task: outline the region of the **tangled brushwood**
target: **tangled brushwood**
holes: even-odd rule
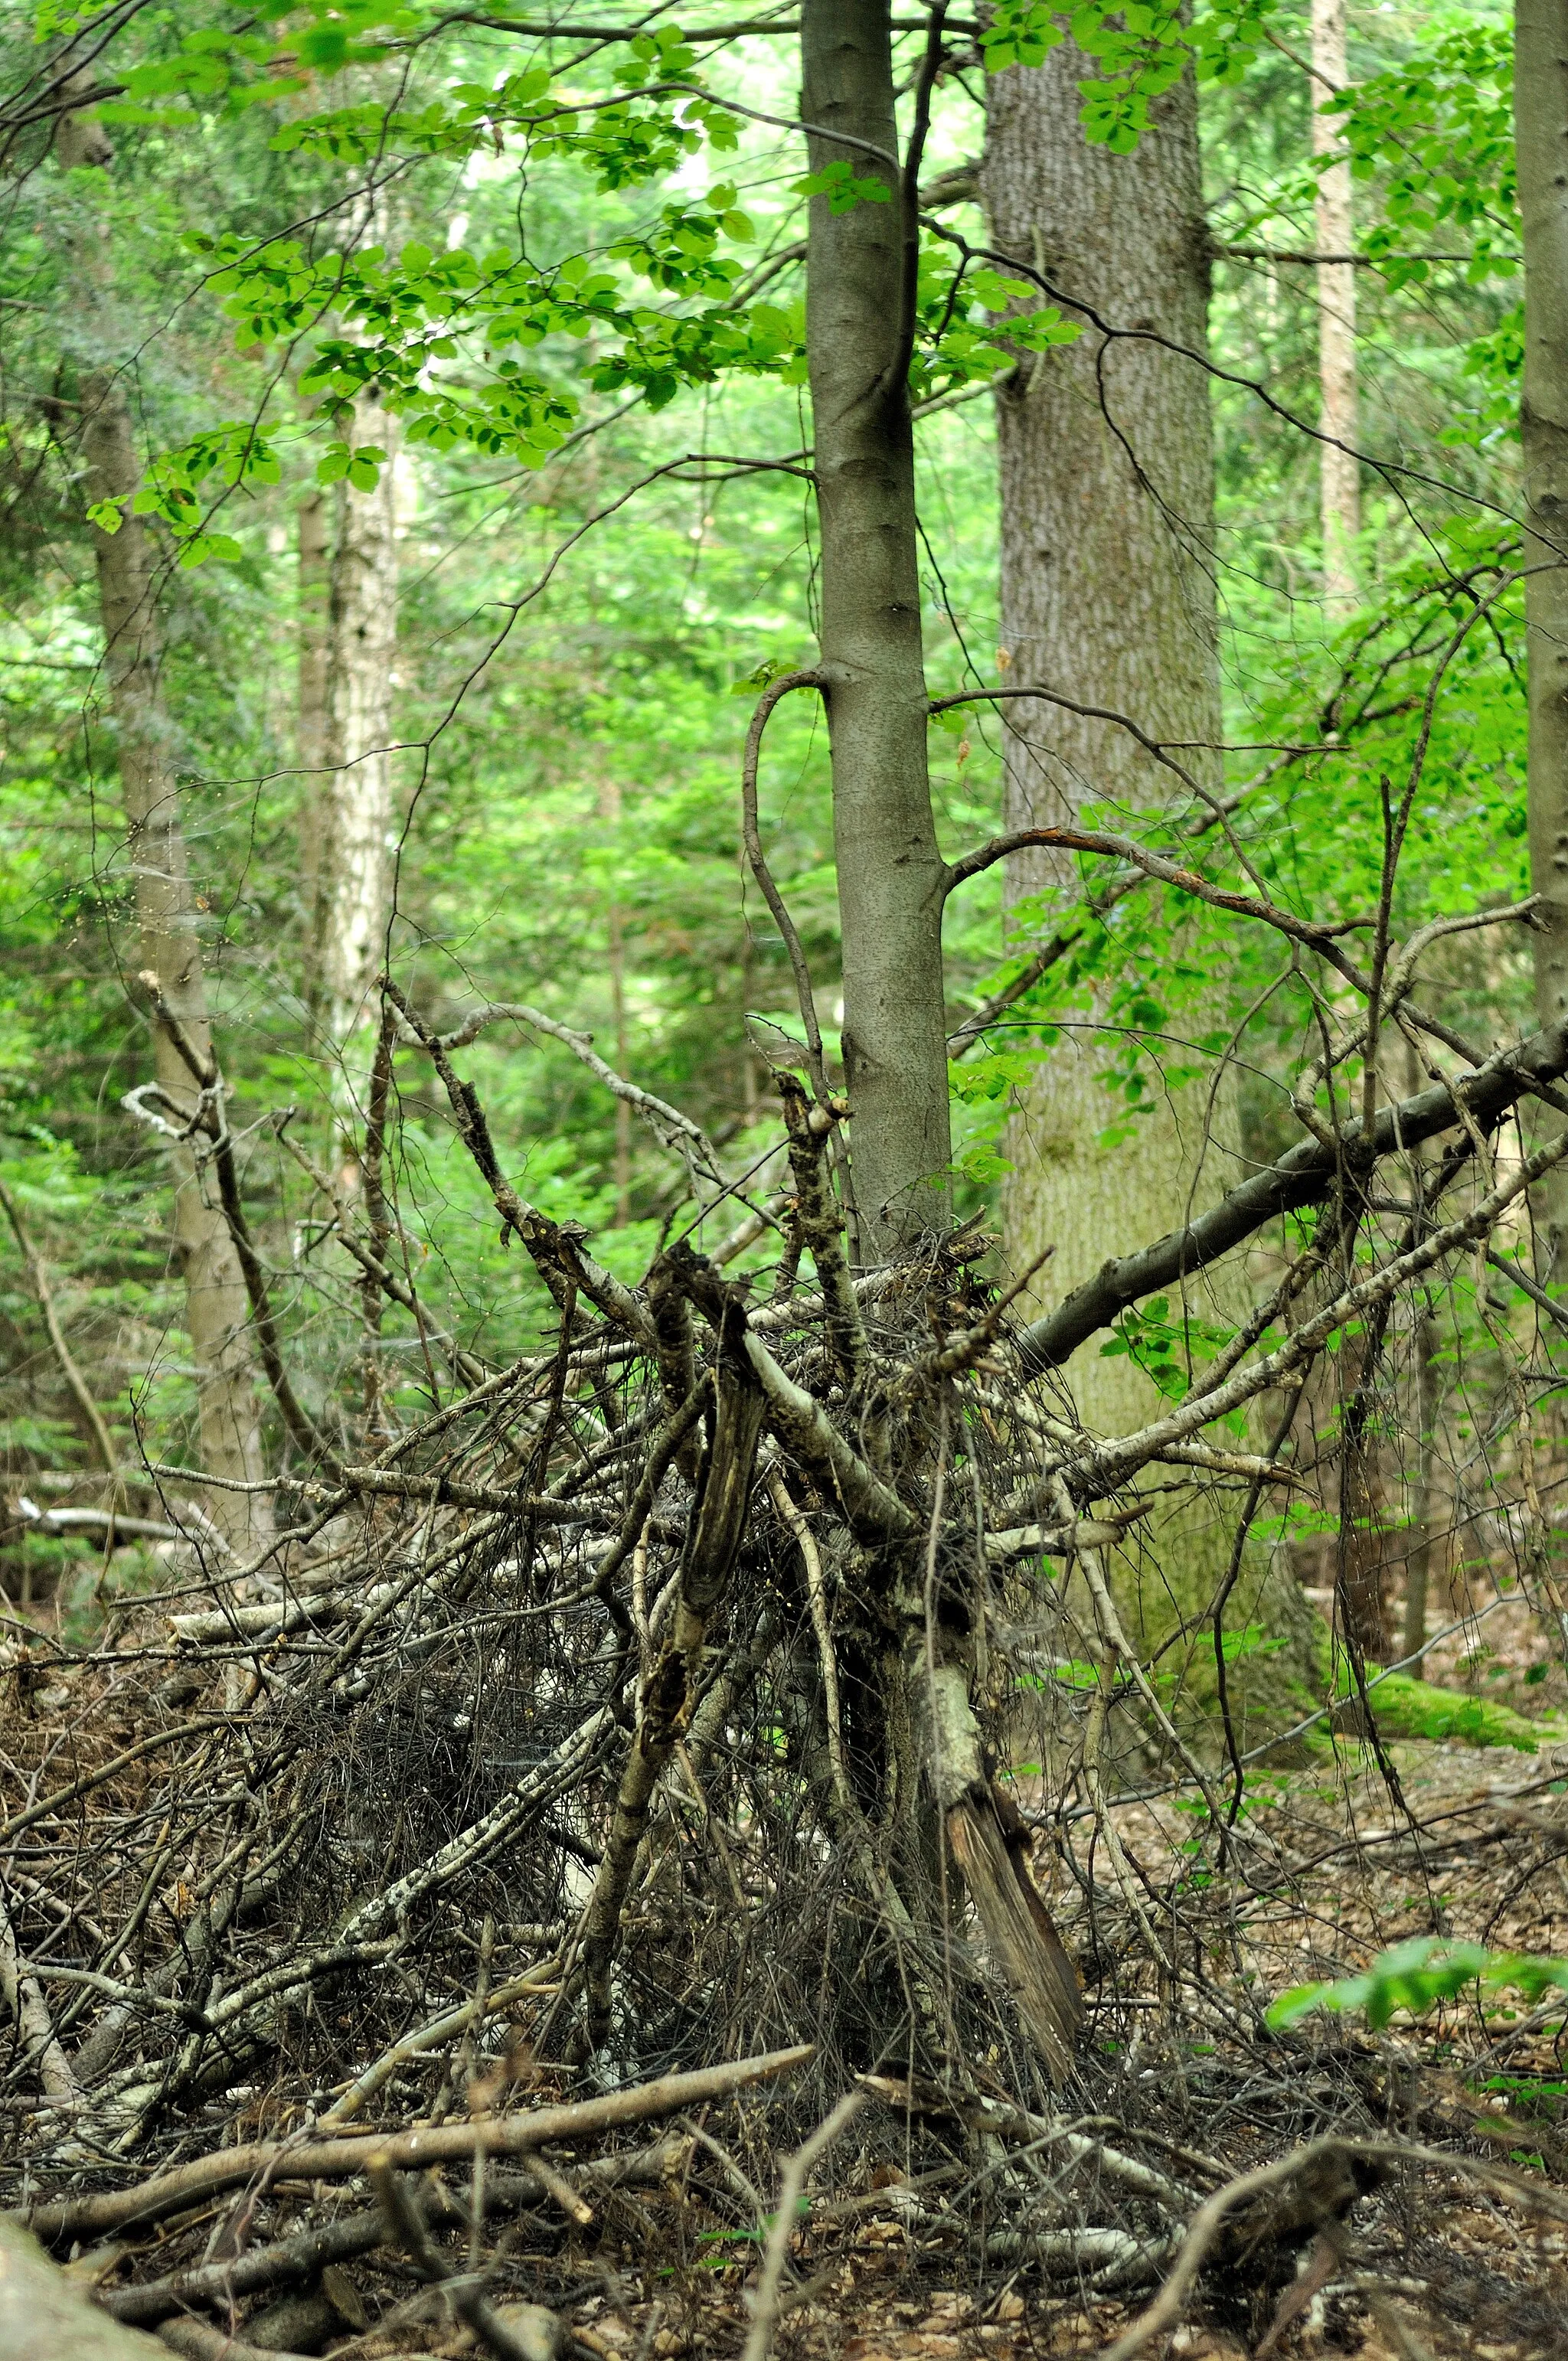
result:
[[[994,1243],[970,1228],[889,1268],[860,1268],[846,1248],[840,1101],[778,1071],[787,1175],[712,1252],[668,1242],[634,1290],[516,1191],[456,1059],[498,1009],[443,1038],[389,984],[355,1199],[336,1195],[336,1235],[356,1267],[367,1339],[394,1301],[448,1372],[423,1423],[393,1430],[372,1378],[355,1447],[319,1432],[290,1386],[266,1269],[247,1226],[218,1074],[160,1011],[201,1091],[196,1126],[245,1268],[260,1353],[302,1464],[269,1494],[278,1523],[247,1564],[185,1519],[191,1577],[88,1655],[12,1645],[7,1748],[21,1783],[8,1817],[0,1969],[18,2031],[7,2077],[12,2202],[100,2291],[93,2320],[157,2325],[177,2350],[425,2351],[439,2332],[505,2354],[614,2349],[586,2318],[501,2300],[523,2235],[534,2277],[576,2240],[656,2234],[658,2204],[708,2207],[707,2237],[762,2246],[748,2332],[754,2358],[817,2285],[788,2251],[806,2180],[856,2115],[872,2186],[827,2222],[879,2202],[907,2238],[1107,2301],[1167,2283],[1123,2353],[1175,2323],[1200,2273],[1222,2268],[1255,2333],[1286,2334],[1299,2255],[1323,2287],[1342,2267],[1349,2213],[1426,2151],[1399,2144],[1375,2084],[1318,2046],[1274,2042],[1238,1947],[1240,1920],[1300,1876],[1301,1860],[1241,1812],[1246,1762],[1289,1732],[1254,1712],[1226,1622],[1261,1501],[1290,1476],[1280,1451],[1313,1364],[1354,1323],[1380,1339],[1403,1295],[1486,1240],[1568,1141],[1495,1162],[1486,1138],[1524,1093],[1554,1098],[1568,1050],[1562,1027],[1282,1160],[1028,1327],[983,1267]],[[503,1227],[530,1255],[558,1312],[550,1348],[493,1369],[425,1323],[385,1181],[390,1060],[400,1042],[427,1054]],[[1089,1433],[1055,1371],[1076,1345],[1154,1286],[1192,1275],[1281,1215],[1307,1213],[1269,1291],[1196,1384],[1137,1434]],[[1194,1713],[1129,1629],[1121,1571],[1158,1488],[1209,1488],[1234,1532],[1228,1576],[1182,1644],[1214,1666],[1213,1713]],[[1268,2057],[1270,2150],[1212,2153],[1160,2128],[1193,2039],[1207,2056]],[[1196,1833],[1167,1874],[1139,1857],[1113,1807],[1133,1776],[1194,1808]],[[686,1167],[707,1218],[732,1187],[695,1125],[604,1070]],[[1257,1402],[1284,1407],[1262,1452],[1223,1422]],[[1510,2198],[1568,2212],[1551,2190],[1473,2158]],[[726,1272],[771,1227],[780,1251],[762,1282]],[[375,2330],[344,2264],[380,2255]],[[1543,1553],[1531,1563],[1548,1621],[1563,1616]],[[710,2111],[762,2085],[773,2095],[733,2122]],[[773,2202],[779,2131],[805,2138]],[[709,2249],[740,2276],[749,2249]]]

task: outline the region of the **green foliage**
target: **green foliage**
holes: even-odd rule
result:
[[[1192,61],[1201,82],[1238,82],[1255,58],[1263,25],[1275,9],[1275,0],[1222,0],[1198,14],[1173,0],[1135,0],[1135,5],[1113,5],[1113,0],[1086,0],[1069,16],[1073,40],[1099,64],[1099,74],[1080,84],[1085,138],[1118,153],[1131,153],[1148,126],[1150,103],[1176,82]],[[1012,65],[1037,66],[1063,37],[1058,18],[1069,13],[1038,0],[1000,0],[981,37],[986,71],[995,74]]]
[[[1128,1306],[1119,1314],[1109,1337],[1100,1347],[1101,1357],[1130,1356],[1167,1399],[1182,1400],[1199,1378],[1202,1364],[1214,1358],[1233,1339],[1235,1331],[1201,1320],[1186,1312],[1173,1323],[1169,1299],[1160,1295],[1139,1306]]]
[[[1510,1952],[1492,1952],[1479,1945],[1431,1937],[1411,1939],[1383,1953],[1365,1973],[1352,1978],[1300,1985],[1280,1995],[1266,2011],[1266,2021],[1275,2031],[1286,2030],[1313,2011],[1323,2007],[1334,2013],[1364,2012],[1373,2031],[1384,2029],[1398,2012],[1418,2016],[1475,1988],[1476,2004],[1489,2008],[1502,1991],[1518,1991],[1532,2005],[1554,1989],[1568,1995],[1568,1961]]]
[[[820,192],[832,205],[886,203],[870,162],[800,177],[800,147],[725,104],[728,92],[787,118],[788,53],[697,51],[662,25],[568,68],[560,48],[445,21],[437,10],[313,5],[259,14],[211,5],[128,19],[111,53],[126,89],[110,172],[40,167],[0,237],[0,288],[10,303],[1,892],[16,981],[0,1008],[10,1143],[67,1142],[90,1180],[76,1239],[50,1230],[85,1334],[122,1398],[105,1338],[174,1336],[180,1292],[159,1259],[167,1176],[116,1114],[119,1093],[148,1070],[140,1021],[126,1013],[128,905],[112,736],[94,704],[101,649],[91,561],[63,446],[39,429],[45,407],[104,364],[126,370],[153,456],[130,505],[177,564],[160,605],[204,948],[269,1254],[287,1275],[291,1348],[313,1406],[352,1399],[342,1323],[352,1303],[292,1170],[273,1169],[260,1118],[285,1104],[324,1136],[323,1065],[299,994],[308,919],[298,871],[294,508],[316,488],[352,500],[374,487],[390,436],[358,441],[346,407],[361,392],[402,415],[415,505],[405,518],[396,759],[400,853],[394,952],[454,1016],[476,998],[527,999],[597,1031],[735,1157],[767,1140],[745,1008],[795,1022],[782,946],[738,862],[734,698],[813,659],[812,544],[800,475],[754,463],[807,447],[803,304],[794,262],[742,298],[757,258],[787,257]],[[1230,759],[1226,785],[1244,793],[1225,831],[1190,839],[1184,809],[1131,816],[1146,840],[1240,886],[1240,853],[1292,909],[1348,922],[1376,898],[1380,776],[1404,777],[1435,654],[1507,563],[1495,510],[1508,507],[1517,330],[1497,278],[1513,235],[1503,116],[1507,43],[1491,26],[1381,19],[1345,117],[1364,238],[1380,270],[1361,275],[1368,418],[1398,416],[1409,452],[1444,448],[1448,522],[1369,473],[1366,612],[1337,642],[1315,612],[1317,481],[1312,449],[1239,385],[1216,386],[1230,736],[1310,750],[1272,771],[1273,752]],[[994,1028],[981,1054],[953,1066],[956,1174],[978,1209],[1008,1169],[1003,1126],[1038,1060],[1091,1010],[1123,1048],[1107,1073],[1106,1124],[1135,1143],[1167,1096],[1186,1118],[1195,1076],[1237,1027],[1248,1078],[1248,1156],[1295,1133],[1287,1089],[1314,1050],[1312,998],[1264,933],[1141,886],[1102,916],[1044,897],[1003,940],[999,876],[976,881],[946,921],[955,1005],[975,1005],[1061,923],[1069,954]],[[1309,244],[1308,97],[1303,77],[1262,39],[1263,7],[1094,7],[1072,17],[1090,136],[1124,153],[1189,60],[1201,82],[1216,222],[1224,242],[1277,223]],[[1498,599],[1450,668],[1396,897],[1395,929],[1523,890],[1522,620],[1517,592]],[[636,1277],[668,1220],[675,1183],[637,1137],[627,1202],[616,1188],[613,1110],[565,1050],[521,1038],[466,1065],[490,1109],[508,1170],[597,1235],[597,1251]],[[531,1271],[496,1246],[492,1214],[416,1061],[399,1062],[410,1117],[398,1182],[421,1283],[441,1319],[483,1350],[521,1348],[546,1313]],[[984,401],[921,423],[927,620],[933,687],[957,693],[989,679],[996,638],[992,451]],[[983,382],[1079,332],[1004,267],[970,268],[937,239],[922,247],[910,389],[923,401]],[[789,699],[770,722],[761,812],[770,861],[799,925],[826,1009],[839,968],[824,729],[814,699]],[[1315,313],[1310,279],[1220,268],[1216,357],[1308,418],[1315,414]],[[958,852],[1001,824],[1000,739],[991,709],[956,710],[932,734],[943,846]],[[1137,1359],[1169,1400],[1223,1346],[1224,1330],[1172,1322],[1168,1303],[1142,1307],[1108,1346]],[[1528,1001],[1524,947],[1503,939],[1489,963],[1444,968],[1445,1014],[1505,1027]],[[1067,15],[1003,0],[982,36],[990,71],[1036,63],[1061,39]],[[171,1341],[141,1401],[150,1433],[189,1432],[191,1386]],[[958,79],[940,85],[933,161],[973,151],[978,121]],[[1500,269],[1433,267],[1424,279],[1390,259],[1438,232]],[[21,1457],[74,1449],[46,1372]],[[388,1334],[411,1410],[425,1381],[400,1318]],[[695,450],[744,455],[727,481],[683,480]],[[604,971],[612,925],[624,950],[623,994],[613,1003]],[[353,192],[385,173],[391,195],[368,224]],[[1084,857],[1085,895],[1107,884],[1107,864]]]
[[[1515,271],[1519,228],[1513,146],[1511,31],[1505,26],[1471,20],[1424,45],[1418,58],[1362,79],[1324,103],[1322,112],[1340,121],[1356,180],[1378,184],[1381,218],[1368,228],[1364,250],[1383,267],[1392,288],[1425,282],[1435,267],[1419,254],[1400,251],[1450,225],[1466,234],[1472,252],[1465,274],[1473,283]]]

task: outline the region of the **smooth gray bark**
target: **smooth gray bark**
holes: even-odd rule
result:
[[[37,2240],[13,2218],[0,2217],[0,2349],[9,2361],[59,2361],[68,2354],[75,2361],[167,2361],[167,2348],[137,2329],[122,2324],[99,2309],[86,2293],[47,2257]]]
[[[811,170],[849,162],[857,180],[882,179],[891,196],[834,214],[825,195],[811,199],[807,269],[807,338],[820,535],[821,658],[831,745],[838,887],[842,935],[843,1039],[861,1260],[905,1252],[946,1218],[950,1144],[941,957],[942,870],[930,802],[906,327],[903,313],[904,236],[886,0],[806,0],[801,14],[805,120],[866,144],[890,160],[818,136],[808,139]]]
[[[1532,890],[1541,897],[1541,929],[1534,937],[1537,1006],[1543,1027],[1553,1027],[1568,1016],[1568,0],[1516,0],[1515,115],[1525,281],[1525,353],[1520,421],[1526,510],[1526,601],[1529,711],[1528,796]],[[1562,1276],[1568,1224],[1568,1183],[1555,1173],[1538,1201],[1536,1216],[1544,1272]]]

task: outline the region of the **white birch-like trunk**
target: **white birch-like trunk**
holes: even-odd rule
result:
[[[397,421],[363,398],[356,406],[348,439],[355,447],[371,443],[389,454],[373,493],[341,487],[328,600],[324,767],[317,806],[313,997],[323,1032],[340,1066],[339,1104],[345,1110],[362,1103],[377,1024],[375,983],[383,963],[390,891],[393,819],[391,745],[398,587],[398,555],[394,476]]]
[[[1357,605],[1356,545],[1360,529],[1355,278],[1353,254],[1354,226],[1352,170],[1337,119],[1321,112],[1325,100],[1347,82],[1346,0],[1311,0],[1311,149],[1314,156],[1335,158],[1319,172],[1315,202],[1316,284],[1319,332],[1320,422],[1320,498],[1324,600],[1331,620],[1343,620]]]
[[[1156,101],[1151,126],[1130,157],[1087,144],[1079,125],[1079,86],[1093,65],[1069,39],[1037,69],[1013,68],[992,82],[984,188],[995,246],[1030,264],[1113,326],[1150,328],[1197,358],[1145,340],[1105,338],[1087,324],[1078,343],[1022,365],[998,394],[1003,675],[1131,718],[1210,786],[1220,783],[1222,724],[1215,601],[1213,458],[1207,373],[1208,248],[1191,77]],[[1234,1092],[1194,1082],[1135,1122],[1131,1137],[1107,1148],[1101,1137],[1125,1110],[1105,1085],[1119,1042],[1095,1028],[1104,1008],[1062,1007],[1069,1028],[1018,1098],[1005,1213],[1008,1250],[1015,1268],[1055,1247],[1036,1292],[1055,1302],[1113,1257],[1173,1229],[1239,1177]],[[1005,708],[1008,829],[1074,822],[1086,803],[1135,814],[1186,793],[1124,729],[1022,698]],[[1201,1616],[1229,1563],[1230,1522],[1196,1500],[1150,1521],[1138,1571],[1123,1570],[1123,1598],[1146,1642]],[[1084,1420],[1101,1432],[1126,1432],[1155,1414],[1155,1389],[1129,1357],[1102,1358],[1091,1342],[1065,1371]],[[1297,1585],[1265,1570],[1260,1552],[1233,1598],[1228,1628],[1258,1619],[1300,1641],[1308,1617]],[[1010,864],[1009,906],[1077,892],[1073,864],[1034,851]],[[1187,1300],[1199,1315],[1234,1316],[1234,1285],[1221,1270],[1194,1280]],[[1156,1055],[1191,1067],[1201,1056],[1156,1045]],[[1188,1009],[1174,1029],[1203,1029],[1203,1013]],[[1191,1643],[1201,1675],[1209,1634]],[[1023,914],[1025,937],[1051,930]]]

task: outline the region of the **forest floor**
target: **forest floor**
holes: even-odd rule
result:
[[[1318,1741],[1305,1763],[1269,1771],[1251,1787],[1241,1872],[1192,1888],[1184,1959],[1178,1911],[1174,1983],[1106,1957],[1048,1840],[1037,1846],[1036,1876],[1085,1970],[1087,2010],[1075,2127],[1162,2162],[1204,2193],[1323,2134],[1420,2144],[1429,2159],[1401,2164],[1352,2207],[1329,2252],[1310,2238],[1207,2270],[1152,2356],[1361,2355],[1365,2361],[1568,2361],[1568,2044],[1563,2008],[1454,2002],[1426,2019],[1370,2033],[1360,2019],[1316,2014],[1282,2037],[1262,2033],[1258,2006],[1300,1982],[1354,1973],[1396,1941],[1431,1932],[1539,1954],[1568,1950],[1568,1757],[1554,1686],[1529,1679],[1541,1646],[1522,1613],[1507,1607],[1486,1623],[1488,1656],[1438,1666],[1455,1685],[1501,1666],[1491,1688],[1503,1704],[1545,1716],[1535,1752],[1414,1740],[1386,1748],[1398,1793],[1369,1747],[1350,1737]],[[910,2114],[886,2103],[884,2096],[813,2174],[773,2345],[799,2361],[974,2361],[1104,2353],[1150,2299],[1150,2280],[1099,2293],[988,2236],[988,2218],[1149,2225],[1103,2180],[1022,2171],[930,2104]],[[596,2199],[587,2224],[545,2202],[486,2237],[495,2301],[545,2304],[568,2326],[577,2361],[740,2354],[766,2229],[690,2137],[672,2143],[677,2169]],[[240,2343],[177,2349],[244,2352],[252,2343],[354,2361],[481,2351],[437,2289],[417,2290],[397,2249],[376,2246],[328,2276],[333,2302],[311,2323],[252,2299],[215,2316]],[[76,2253],[72,2276],[105,2296],[330,2223],[367,2192],[264,2180],[259,2187]],[[27,1795],[42,1766],[126,1741],[102,1709],[87,1736],[82,1689],[64,1676],[9,1708],[0,1740]],[[1171,1803],[1117,1803],[1111,1813],[1128,1862],[1168,1898],[1194,1823]],[[739,2157],[770,2203],[782,2147],[765,2089],[703,2112],[695,2128]],[[4,2202],[114,2184],[101,2169],[31,2178],[0,2168]],[[239,2098],[205,2108],[207,2147],[277,2128]],[[422,2119],[404,2083],[367,2113],[389,2129]],[[1555,2217],[1484,2175],[1489,2163],[1557,2197]],[[542,2071],[526,2103],[577,2095],[570,2081]],[[977,2084],[1009,2099],[994,2058],[970,2065]],[[546,2151],[567,2184],[591,2148]],[[38,2127],[18,2093],[10,2118],[25,2139]]]

